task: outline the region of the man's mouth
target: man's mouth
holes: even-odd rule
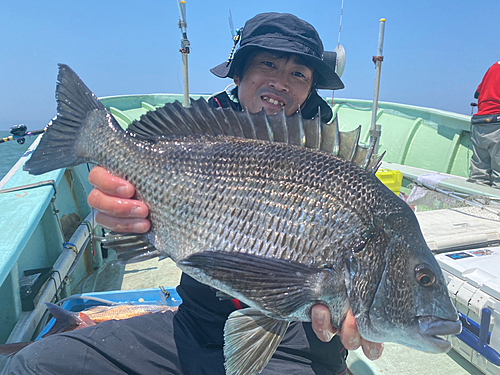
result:
[[[272,104],[277,106],[284,107],[285,105],[286,104],[280,101],[272,98],[270,98],[266,96],[261,96],[262,100],[266,101]]]

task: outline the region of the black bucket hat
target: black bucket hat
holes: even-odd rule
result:
[[[233,78],[235,67],[244,62],[249,53],[258,48],[273,51],[293,53],[299,55],[306,60],[317,73],[317,83],[316,88],[334,90],[344,88],[344,85],[334,70],[335,65],[325,61],[323,56],[324,50],[322,42],[315,28],[308,23],[291,14],[283,13],[261,13],[247,21],[241,33],[240,46],[234,55],[233,59],[225,62],[211,69],[212,73],[221,78]]]

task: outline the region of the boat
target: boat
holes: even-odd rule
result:
[[[496,202],[500,197],[500,190],[467,181],[471,152],[470,137],[470,117],[440,110],[393,103],[379,102],[376,119],[381,128],[379,152],[386,152],[381,167],[382,176],[402,175],[394,191],[407,200],[416,186],[431,197],[433,208],[417,204],[417,215],[427,241],[437,257],[442,256],[441,264],[449,281],[461,283],[453,297],[474,337],[461,339],[453,338],[456,350],[441,356],[428,355],[389,343],[381,360],[373,362],[366,360],[360,350],[349,353],[349,366],[352,374],[394,373],[394,366],[399,366],[403,356],[428,367],[418,373],[460,374],[500,373],[494,357],[500,350],[499,328],[492,323],[482,323],[483,309],[487,306],[493,319],[500,321],[500,295],[495,294],[496,281],[492,279],[484,280],[486,271],[454,270],[447,260],[447,255],[481,249],[494,252],[490,259],[500,259],[500,221]],[[103,248],[92,239],[92,233],[102,235],[103,231],[95,222],[86,199],[92,187],[87,180],[90,165],[53,171],[40,176],[29,175],[21,169],[30,153],[38,145],[38,139],[0,182],[0,225],[4,238],[0,243],[0,297],[6,302],[0,312],[0,343],[28,341],[39,336],[48,321],[44,303],[76,294],[102,292],[111,298],[127,290],[146,290],[160,286],[176,287],[181,273],[172,262],[155,260],[124,266],[114,266],[114,251]],[[153,94],[149,95],[127,95],[104,97],[100,99],[123,128],[149,111],[183,98],[176,94]],[[352,131],[361,126],[359,143],[368,144],[372,105],[371,101],[327,98],[338,120],[341,131]],[[489,222],[485,233],[470,240],[470,229],[476,233],[485,220]],[[481,290],[484,303],[471,307],[470,297]],[[486,341],[477,331],[486,326]],[[464,208],[474,208],[480,214],[467,212]],[[463,229],[464,235],[454,234],[456,228]],[[486,282],[493,281],[488,289],[481,289]],[[434,233],[437,226],[448,233]],[[190,95],[191,99],[198,99],[207,95]],[[494,219],[485,219],[483,213],[493,215]],[[451,201],[460,203],[460,210]],[[433,372],[442,367],[444,372]]]

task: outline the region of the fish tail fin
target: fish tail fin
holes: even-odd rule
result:
[[[33,343],[33,341],[29,341],[27,342],[23,342],[6,344],[0,345],[0,355],[5,355],[3,356],[11,357],[13,356],[22,349],[29,345]]]
[[[85,148],[77,147],[82,138],[83,128],[88,128],[92,121],[89,121],[89,114],[93,117],[97,116],[102,117],[108,113],[103,105],[81,80],[75,72],[67,65],[59,64],[58,82],[56,87],[57,115],[48,125],[39,145],[23,168],[31,174],[37,175],[61,168],[75,166],[83,163],[92,161],[91,156],[85,154]],[[88,136],[93,132],[86,131]]]
[[[76,329],[78,327],[79,323],[77,319],[74,314],[67,310],[61,307],[51,303],[45,302],[47,308],[56,320],[54,324],[49,331],[42,336],[42,338],[58,333],[64,332]]]

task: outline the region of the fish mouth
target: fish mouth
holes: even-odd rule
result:
[[[442,337],[440,336],[455,335],[460,333],[462,329],[462,325],[460,320],[447,320],[432,316],[423,316],[418,318],[418,327],[419,325],[418,333],[422,338],[427,346],[426,351],[434,353],[445,353],[451,349],[451,343]]]

